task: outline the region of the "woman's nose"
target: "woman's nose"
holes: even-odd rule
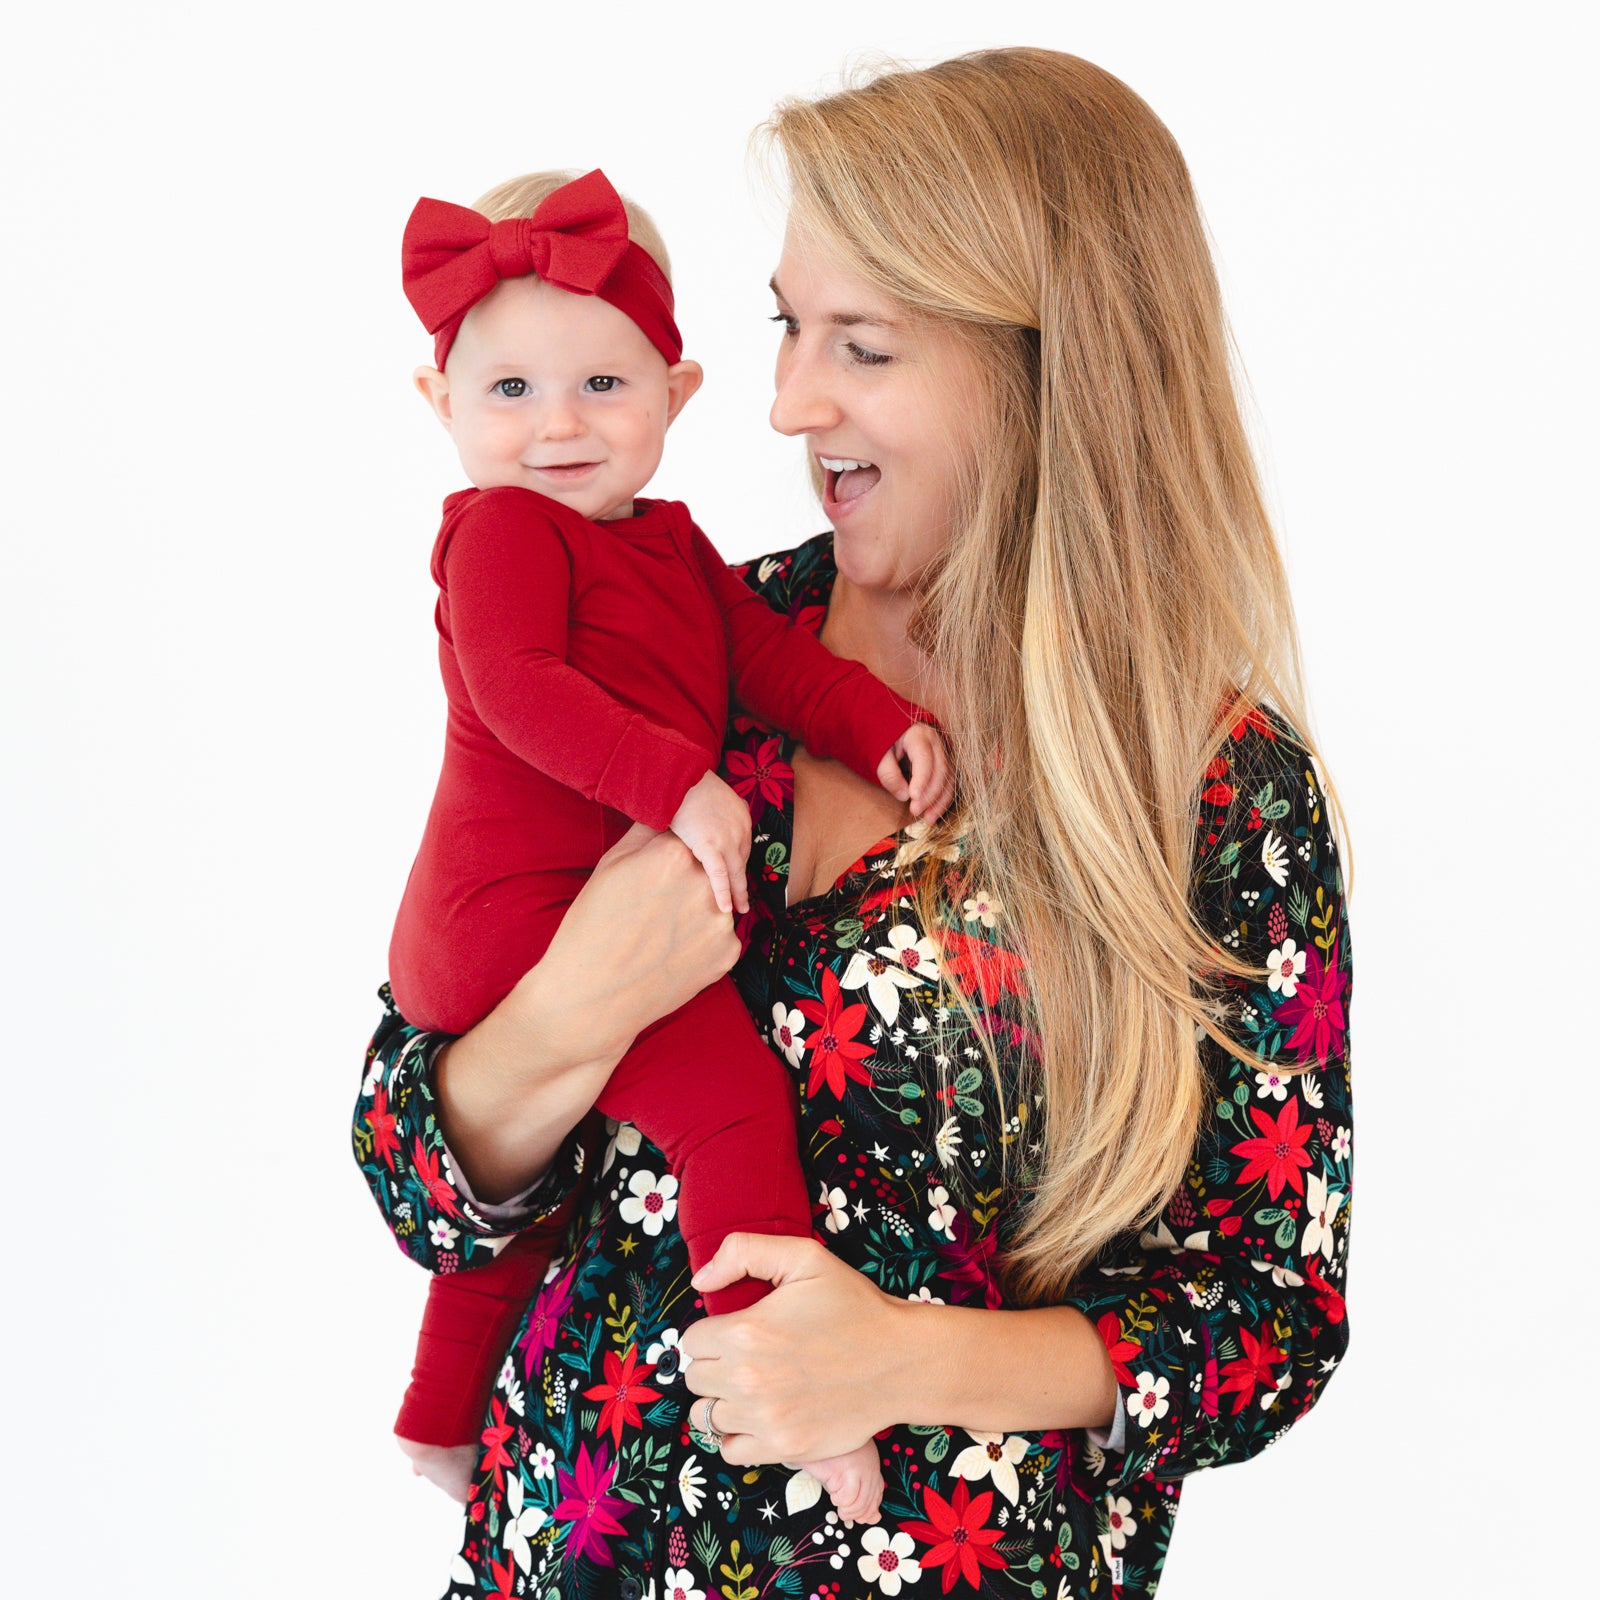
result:
[[[822,432],[838,426],[843,416],[841,408],[830,392],[826,374],[809,352],[791,348],[780,353],[775,374],[775,396],[769,419],[774,430],[789,436]]]

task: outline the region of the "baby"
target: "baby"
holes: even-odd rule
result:
[[[702,383],[699,365],[683,359],[664,251],[653,224],[597,171],[571,181],[552,173],[511,181],[470,210],[425,198],[414,208],[404,239],[404,290],[435,341],[435,367],[418,369],[415,382],[451,435],[472,488],[448,496],[433,555],[441,667],[450,704],[443,772],[394,930],[389,967],[396,1003],[412,1024],[460,1034],[482,1019],[538,960],[600,855],[637,821],[678,834],[705,869],[722,912],[748,911],[749,806],[715,774],[730,690],[753,716],[795,734],[814,755],[838,758],[931,818],[949,802],[953,783],[940,737],[876,678],[778,617],[730,571],[680,503],[637,498],[659,465],[666,429]],[[696,1270],[735,1229],[811,1237],[811,1212],[799,1162],[791,1082],[725,978],[638,1036],[596,1104],[661,1147],[679,1181],[679,1220]],[[416,1470],[466,1500],[490,1384],[565,1225],[566,1213],[516,1237],[487,1267],[433,1278],[414,1376],[395,1429]],[[827,1487],[842,1517],[876,1521],[883,1484],[872,1440],[841,1456],[801,1464]],[[748,1278],[705,1298],[711,1314],[741,1310],[771,1290]]]

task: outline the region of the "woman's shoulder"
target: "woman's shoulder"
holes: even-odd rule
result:
[[[790,549],[774,552],[745,561],[730,563],[730,569],[775,609],[787,613],[795,621],[809,606],[825,607],[836,573],[833,557],[833,534],[829,529]]]

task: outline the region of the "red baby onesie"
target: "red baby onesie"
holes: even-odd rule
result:
[[[440,659],[450,707],[443,772],[390,944],[391,985],[402,1015],[421,1027],[460,1034],[482,1018],[540,957],[599,856],[637,820],[665,830],[689,789],[716,764],[727,716],[729,678],[740,703],[763,722],[793,732],[813,755],[840,758],[872,782],[881,758],[919,713],[858,664],[835,657],[811,635],[786,623],[734,576],[679,502],[637,502],[636,516],[595,523],[535,491],[506,487],[449,496],[434,553]],[[596,1102],[606,1115],[633,1123],[665,1153],[679,1182],[680,1224],[696,1269],[733,1230],[810,1236],[810,1209],[798,1163],[791,1086],[726,978],[641,1034]],[[510,1250],[452,1290],[450,1277],[433,1278],[417,1369],[396,1432],[424,1443],[455,1444],[475,1439],[490,1379],[548,1258],[549,1244]],[[765,1282],[746,1280],[707,1298],[713,1313],[740,1309],[768,1291]],[[452,1348],[477,1367],[471,1374],[437,1370]]]

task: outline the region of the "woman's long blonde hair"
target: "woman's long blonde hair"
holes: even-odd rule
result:
[[[1023,1303],[1056,1299],[1109,1239],[1151,1218],[1182,1180],[1209,1097],[1201,1036],[1248,1060],[1224,1029],[1216,976],[1243,969],[1197,925],[1190,907],[1200,779],[1234,721],[1221,707],[1270,705],[1305,738],[1298,647],[1288,587],[1237,401],[1217,280],[1186,165],[1170,132],[1131,89],[1088,61],[1038,48],[973,53],[921,70],[893,70],[819,100],[783,102],[765,128],[788,168],[792,223],[911,314],[956,327],[975,349],[986,382],[977,455],[949,551],[926,585],[912,629],[941,683],[964,800],[959,818],[966,886],[996,893],[1024,956],[1041,1049],[1025,1064],[1020,1099],[1042,1151],[1029,1205],[1004,1262],[1009,1296]]]

